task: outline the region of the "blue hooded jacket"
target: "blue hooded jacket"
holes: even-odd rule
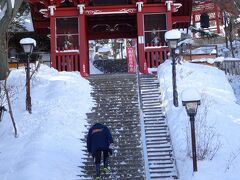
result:
[[[105,150],[109,151],[109,147],[110,143],[113,143],[113,139],[109,129],[108,128],[108,127],[102,124],[98,123],[94,124],[89,130],[87,138],[87,148],[88,152],[94,155],[97,150]]]

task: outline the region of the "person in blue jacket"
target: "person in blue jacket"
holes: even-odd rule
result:
[[[113,139],[110,131],[107,126],[104,125],[99,123],[97,123],[93,125],[89,130],[87,138],[87,149],[90,155],[91,154],[95,160],[96,170],[96,179],[100,179],[100,172],[101,156],[103,153],[103,159],[104,171],[107,172],[108,170],[108,160],[109,154],[111,155],[112,153]]]

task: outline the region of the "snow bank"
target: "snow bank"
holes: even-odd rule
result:
[[[239,178],[240,174],[239,170],[240,166],[240,157],[238,156],[240,151],[240,107],[236,103],[236,99],[232,89],[226,77],[223,72],[214,67],[213,67],[185,62],[181,65],[177,64],[177,88],[179,96],[179,107],[174,107],[172,100],[172,82],[171,61],[168,60],[158,68],[158,73],[163,101],[163,106],[166,107],[166,111],[170,129],[180,175],[180,180],[211,180],[215,179],[224,180],[234,180]],[[206,129],[210,131],[214,132],[216,138],[212,140],[212,145],[219,145],[220,147],[213,159],[207,158],[206,160],[198,161],[198,172],[193,173],[192,166],[192,161],[187,154],[187,140],[186,136],[190,131],[189,122],[189,118],[186,113],[185,109],[182,105],[181,100],[181,93],[183,89],[194,88],[198,90],[202,98],[201,103],[198,109],[198,114],[196,117],[196,123],[205,117],[206,117]],[[202,143],[197,136],[197,143]],[[198,131],[198,127],[196,127],[196,131]]]
[[[31,84],[32,114],[29,114],[25,109],[25,72],[24,68],[17,70],[13,70],[10,75],[8,82],[9,85],[17,88],[13,105],[13,112],[18,128],[19,134],[19,138],[14,138],[10,118],[6,113],[3,120],[0,124],[0,164],[5,165],[0,168],[0,179],[3,180],[33,180],[54,180],[75,179],[77,174],[79,174],[79,169],[77,166],[81,165],[81,157],[84,156],[82,150],[86,144],[81,142],[79,138],[84,138],[84,132],[88,131],[85,127],[86,123],[86,113],[89,112],[93,104],[90,95],[91,88],[88,81],[80,76],[80,72],[59,72],[46,66],[42,65],[39,70],[32,80]]]

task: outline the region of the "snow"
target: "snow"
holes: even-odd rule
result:
[[[174,29],[167,31],[165,34],[165,39],[166,43],[168,40],[175,39],[180,39],[181,37],[181,32],[179,30]]]
[[[34,39],[30,38],[24,38],[20,40],[20,44],[34,44],[35,47],[36,45],[36,41]]]
[[[93,100],[90,95],[91,91],[91,87],[86,79],[81,77],[79,72],[59,72],[54,69],[41,64],[40,70],[33,76],[31,83],[32,115],[25,110],[25,68],[13,69],[8,80],[8,84],[14,92],[12,99],[12,107],[18,130],[18,138],[14,138],[14,135],[9,114],[5,113],[3,119],[0,123],[0,164],[2,164],[0,171],[0,180],[7,180],[30,180],[63,180],[76,179],[76,175],[80,174],[79,166],[83,165],[82,160],[85,156],[82,151],[86,144],[81,141],[87,131],[85,125],[87,125],[86,114],[91,111],[91,107],[94,106]],[[240,168],[240,108],[239,104],[240,100],[240,77],[228,77],[220,70],[211,66],[195,64],[184,61],[177,65],[177,86],[179,103],[179,107],[174,107],[172,101],[172,83],[171,60],[165,60],[167,61],[157,68],[163,104],[166,113],[180,177],[180,180],[235,180],[239,178],[240,174],[239,168]],[[195,122],[196,126],[196,139],[197,143],[204,143],[204,136],[209,132],[212,138],[208,148],[213,151],[215,146],[216,153],[208,155],[202,160],[198,160],[198,171],[193,173],[192,166],[192,159],[188,156],[189,150],[189,138],[188,134],[190,133],[189,118],[181,102],[181,95],[184,90],[191,90],[192,88],[196,89],[199,93],[201,97],[201,104],[198,108]],[[197,97],[191,92],[185,92],[183,99],[193,97]]]
[[[14,9],[15,4],[15,0],[11,0],[12,9]]]
[[[42,64],[40,68],[31,83],[32,114],[27,113],[25,109],[25,72],[24,68],[12,70],[8,82],[9,86],[17,88],[15,96],[15,100],[12,105],[15,118],[19,134],[19,138],[14,138],[12,130],[10,116],[6,113],[3,120],[0,124],[0,162],[3,166],[0,170],[0,179],[3,180],[17,180],[43,180],[41,179],[53,180],[76,179],[76,175],[81,171],[77,166],[81,165],[83,154],[82,148],[86,145],[81,142],[79,138],[84,138],[86,113],[89,112],[93,104],[90,95],[91,88],[88,81],[80,76],[80,72],[59,72]]]
[[[110,51],[110,47],[107,45],[102,46],[104,47],[99,48],[98,52],[101,53],[111,52]]]
[[[232,88],[228,81],[228,77],[225,76],[224,72],[214,67],[186,62],[177,65],[177,86],[179,107],[174,107],[172,100],[172,82],[171,61],[167,60],[163,65],[159,66],[158,70],[158,74],[163,101],[169,125],[178,168],[180,176],[180,180],[212,180],[216,179],[221,180],[232,180],[239,179],[240,174],[239,170],[240,166],[240,132],[240,106],[236,103],[237,101]],[[189,118],[184,107],[182,105],[181,94],[185,89],[193,88],[197,89],[201,97],[201,104],[198,108],[198,113],[195,120],[196,130],[196,140],[198,144],[203,144],[205,142],[204,136],[212,137],[208,149],[214,151],[214,148],[218,149],[215,155],[206,156],[205,160],[198,160],[198,171],[193,174],[192,159],[186,154],[191,153],[190,128]],[[232,82],[233,87],[239,87],[240,83],[239,79]],[[240,92],[235,90],[237,97],[240,97]],[[190,92],[188,96],[192,96]]]
[[[57,50],[55,51],[57,52],[74,52],[78,53],[80,51],[77,49],[72,49],[68,50],[59,50],[61,51]]]
[[[182,101],[197,101],[201,99],[200,95],[197,89],[193,88],[186,88],[188,89],[184,89],[182,92],[181,97]]]
[[[1,7],[0,5],[0,20],[4,17],[7,9],[7,2],[6,4],[5,2],[4,7]]]

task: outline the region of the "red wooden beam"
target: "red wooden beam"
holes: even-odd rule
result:
[[[91,33],[89,34],[88,32],[87,36],[88,40],[95,40],[100,38],[103,39],[108,39],[112,38],[110,39],[123,38],[137,38],[137,33],[135,32],[124,33],[124,34],[121,32],[94,32],[96,33]]]
[[[187,16],[172,16],[172,19],[173,23],[177,23],[186,22],[190,22],[191,17]]]
[[[66,8],[56,8],[55,12],[54,10],[54,15],[58,17],[61,16],[61,17],[66,16],[64,17],[71,16],[78,16],[79,14],[79,10],[75,7],[68,7]]]
[[[34,28],[37,29],[43,29],[51,27],[50,26],[50,22],[46,21],[41,22],[37,21],[38,22],[34,22]]]

